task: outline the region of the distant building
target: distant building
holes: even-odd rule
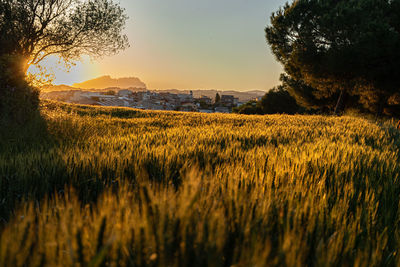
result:
[[[182,102],[193,102],[193,93],[191,94],[179,94],[177,95],[179,100]]]
[[[169,110],[192,111],[198,111],[199,108],[196,104],[192,91],[188,94],[177,94],[165,92],[160,93],[153,91],[133,91],[130,89],[124,89],[120,90],[115,90],[117,93],[112,94],[104,91],[89,91],[77,90],[61,91],[42,93],[40,97],[73,103],[107,106],[115,106],[132,107],[141,109],[156,110]],[[207,103],[211,102],[211,98],[203,97],[203,98]],[[209,105],[205,105],[204,109],[208,109]]]
[[[204,96],[202,96],[196,100],[200,101],[198,102],[202,102],[206,104],[207,105],[212,105],[212,99],[209,97],[202,95]]]
[[[223,95],[222,94],[221,99],[220,103],[224,106],[231,107],[236,107],[238,103],[238,101],[239,99],[234,97],[233,95]]]
[[[123,97],[131,97],[133,96],[133,92],[130,90],[125,89],[123,90],[119,90],[117,94],[118,96]]]

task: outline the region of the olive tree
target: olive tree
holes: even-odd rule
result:
[[[79,59],[83,55],[88,55],[92,57],[99,57],[112,55],[129,46],[127,38],[123,33],[127,17],[123,8],[111,0],[0,0],[0,68],[2,72],[0,76],[0,97],[8,96],[8,100],[12,101],[14,92],[23,87],[24,79],[29,66],[38,64],[47,57],[51,55],[58,56],[64,63],[68,65]],[[0,100],[0,111],[4,112],[6,101]]]
[[[122,33],[127,19],[123,9],[111,0],[90,0],[86,1],[74,0],[0,0],[0,55],[12,55],[19,56],[23,59],[22,66],[25,72],[30,65],[39,63],[45,58],[51,55],[57,55],[67,62],[79,59],[81,55],[101,56],[114,54],[128,46],[127,36]]]

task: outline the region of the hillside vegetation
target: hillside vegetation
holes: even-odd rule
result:
[[[0,266],[295,266],[366,266],[399,265],[400,231],[399,197],[400,193],[400,134],[390,123],[376,123],[355,117],[289,116],[284,115],[256,116],[143,111],[118,108],[103,108],[44,102],[41,109],[44,120],[27,131],[4,132],[0,142],[0,212],[3,222],[0,232]]]

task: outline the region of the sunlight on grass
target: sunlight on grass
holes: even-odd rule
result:
[[[298,116],[275,115],[269,116],[250,116],[146,111],[118,108],[101,108],[44,102],[42,112],[47,122],[49,140],[18,150],[11,143],[0,154],[2,216],[9,220],[3,227],[0,238],[0,266],[44,265],[53,266],[147,266],[263,266],[267,265],[286,266],[316,265],[321,266],[376,266],[400,264],[398,250],[400,242],[399,213],[399,164],[400,134],[388,123],[377,124],[360,118],[348,117]],[[10,199],[20,199],[17,204]]]

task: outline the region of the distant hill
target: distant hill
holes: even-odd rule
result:
[[[48,92],[59,91],[63,91],[78,90],[78,88],[76,88],[66,85],[49,85],[41,88],[41,92]]]
[[[72,86],[76,88],[87,89],[104,89],[113,87],[116,88],[146,88],[146,84],[142,82],[139,78],[134,77],[120,78],[112,78],[111,76],[107,75],[80,83],[76,83]]]
[[[55,92],[64,91],[83,91],[81,90],[88,91],[99,92],[114,91],[116,92],[122,89],[127,89],[132,91],[133,92],[145,91],[148,89],[144,88],[138,88],[130,87],[126,88],[114,87],[109,87],[102,89],[87,89],[69,86],[67,85],[49,85],[51,86],[46,86],[41,88],[41,93]]]

